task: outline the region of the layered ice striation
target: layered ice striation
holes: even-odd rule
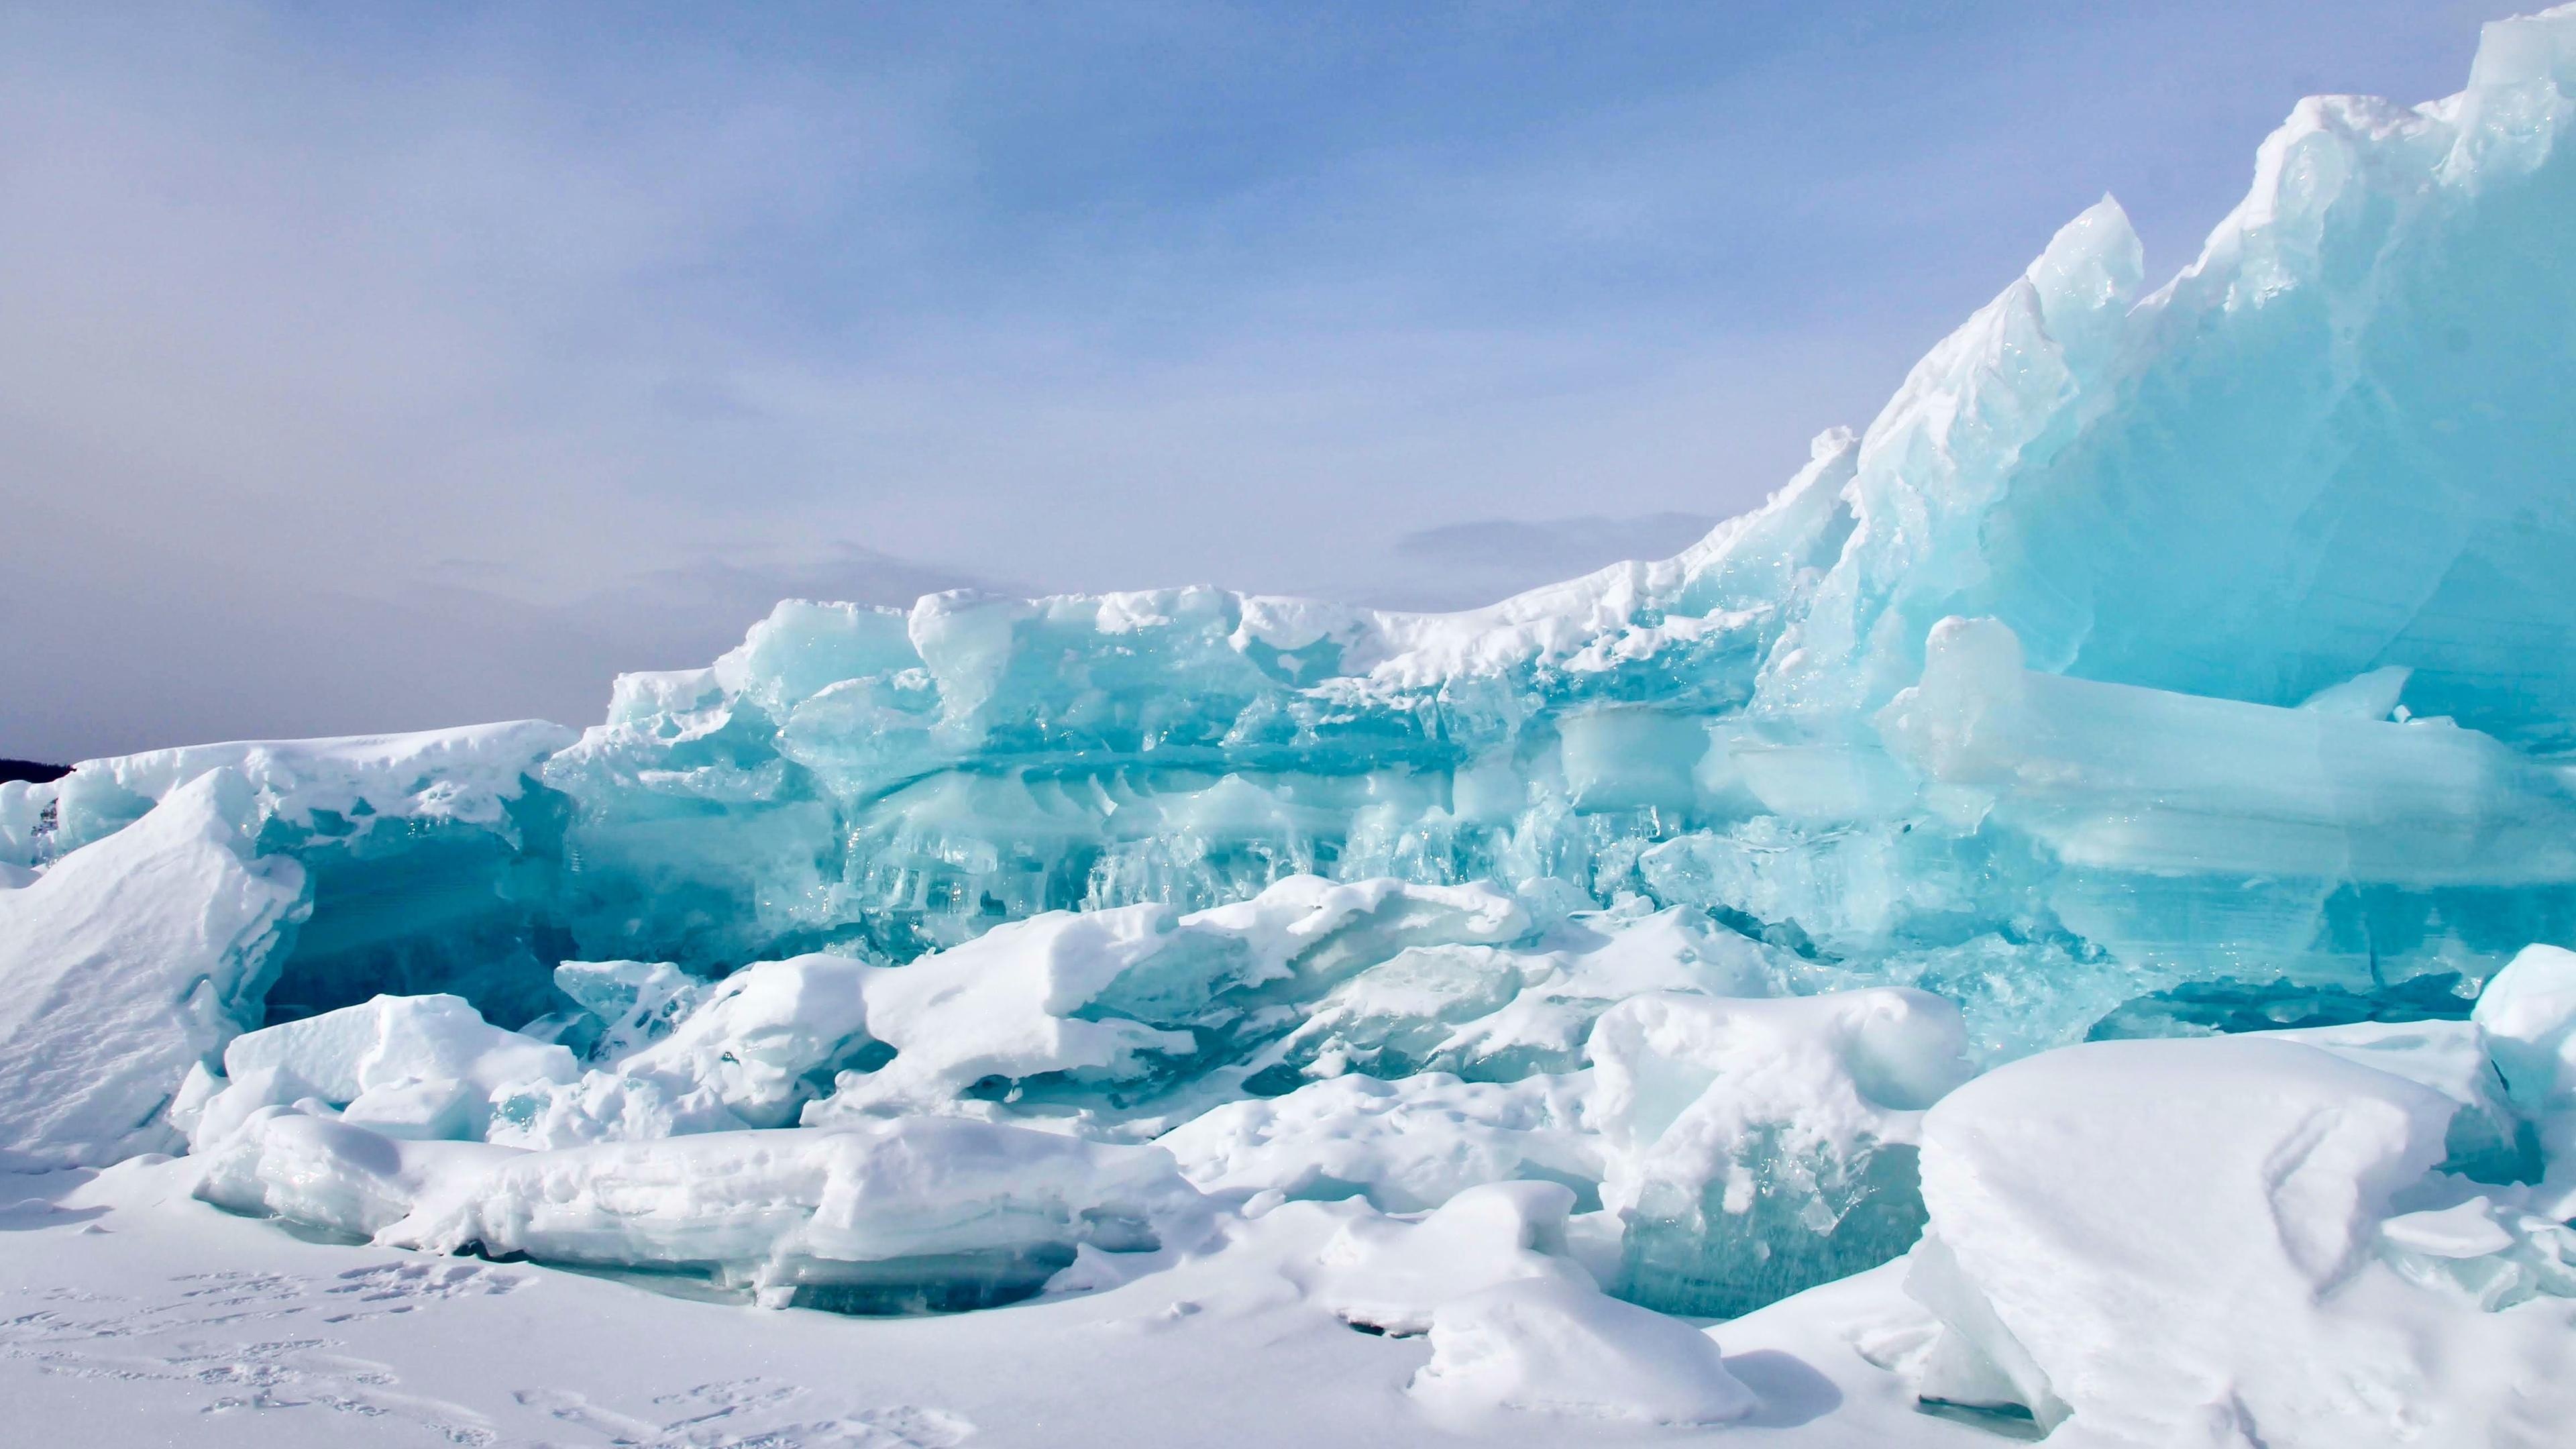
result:
[[[2090,1371],[2012,1296],[2058,1272],[1999,1228],[2038,1190],[1962,1124],[2060,1090],[2116,1107],[2121,1089],[2002,1063],[2131,1061],[2087,1039],[2286,1032],[2255,1052],[2141,1047],[2258,1096],[2372,1101],[2354,1172],[2420,1179],[2437,1145],[2463,1179],[2559,1193],[2571,1154],[2562,983],[2535,968],[2465,1022],[2482,987],[2527,943],[2576,937],[2576,266],[2576,10],[2490,25],[2465,92],[2412,110],[2350,96],[2306,100],[2259,151],[2253,191],[2179,277],[2150,292],[2128,219],[2105,198],[1920,365],[1865,433],[1829,432],[1777,496],[1669,561],[1625,564],[1461,615],[1407,615],[1196,588],[1022,601],[951,592],[902,610],[791,600],[709,668],[618,679],[605,723],[182,749],[87,763],[59,783],[0,783],[0,962],[15,981],[0,1148],[37,1165],[101,1161],[191,1138],[213,1200],[388,1240],[697,1274],[778,1299],[962,1307],[1032,1290],[1049,1265],[1171,1250],[1177,1221],[1318,1200],[1417,1215],[1497,1183],[1546,1184],[1570,1263],[1438,1317],[1434,1389],[1611,1320],[1554,1302],[1580,1276],[1651,1307],[1726,1315],[1906,1252],[1949,1323],[1947,1372],[2026,1414],[2080,1417]],[[2401,1276],[2490,1231],[2373,1198]],[[2050,1118],[2025,1114],[2028,1155],[2058,1152]],[[989,1235],[908,1229],[963,1212]]]

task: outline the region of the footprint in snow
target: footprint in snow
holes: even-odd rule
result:
[[[637,1417],[608,1409],[575,1392],[561,1389],[525,1389],[513,1395],[519,1403],[598,1436],[599,1442],[630,1449],[954,1449],[974,1435],[974,1425],[963,1417],[940,1409],[904,1405],[817,1416],[804,1388],[753,1378],[700,1385],[653,1398],[649,1417]]]
[[[501,1272],[484,1265],[453,1260],[389,1262],[341,1272],[339,1285],[322,1290],[328,1295],[345,1297],[357,1303],[389,1305],[372,1311],[403,1314],[429,1302],[509,1294],[528,1284],[526,1276]],[[326,1317],[325,1322],[342,1322],[361,1315],[365,1309]]]

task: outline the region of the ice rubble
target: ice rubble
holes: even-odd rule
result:
[[[1607,1159],[1602,1202],[1626,1224],[1620,1285],[1630,1298],[1678,1311],[1731,1317],[1793,1291],[1883,1262],[1911,1244],[1922,1230],[1913,1149],[1922,1111],[1967,1076],[1960,1019],[1949,1003],[1919,992],[1881,988],[1788,999],[1726,1000],[1667,995],[1633,997],[1603,1017],[1590,1042],[1599,1082],[1586,1114],[1600,1129]]]
[[[2355,1443],[2450,1433],[2509,1443],[2562,1412],[2576,1171],[2576,957],[2528,942],[2576,939],[2576,489],[2569,486],[2576,327],[2576,9],[2488,26],[2466,92],[2413,110],[2345,96],[2305,101],[2259,152],[2254,189],[2181,276],[2149,293],[2129,223],[2106,198],[1919,366],[1865,434],[1828,433],[1781,494],[1670,561],[1619,566],[1465,615],[1409,616],[1197,588],[1029,601],[938,594],[905,611],[788,601],[710,668],[619,679],[605,724],[164,750],[0,790],[0,970],[12,978],[0,1123],[12,1166],[98,1162],[191,1139],[209,1200],[382,1241],[694,1275],[778,1301],[949,1308],[1086,1285],[1336,1213],[1331,1248],[1293,1277],[1356,1325],[1432,1337],[1422,1402],[1715,1423],[1745,1406],[1699,1336],[1616,1303],[1729,1315],[1901,1254],[1920,1310],[1871,1349],[1959,1413],[2024,1414],[2072,1442]]]

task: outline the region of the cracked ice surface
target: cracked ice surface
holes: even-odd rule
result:
[[[0,1146],[29,1242],[195,1232],[241,1262],[365,1251],[342,1287],[272,1276],[131,1283],[112,1323],[59,1276],[0,1330],[5,1361],[51,1381],[159,1384],[215,1416],[316,1406],[468,1443],[548,1432],[630,1443],[1133,1442],[1095,1407],[1050,1439],[1044,1385],[969,1382],[937,1367],[971,1320],[1072,1379],[1240,1384],[1239,1441],[1538,1442],[1665,1429],[1817,1443],[1988,1442],[2001,1431],[2078,1444],[2545,1444],[2576,1409],[2576,967],[2576,741],[2576,264],[2576,9],[2488,26],[2466,91],[2414,109],[2348,97],[2305,101],[2259,152],[2253,191],[2182,275],[2150,291],[2127,218],[2106,198],[1919,366],[1866,432],[1829,434],[1775,498],[1672,560],[1624,565],[1463,615],[1404,615],[1198,589],[1029,601],[940,594],[904,611],[788,601],[710,668],[620,678],[605,723],[160,750],[0,793]],[[858,1335],[942,1393],[845,1401],[742,1375],[685,1391],[509,1378],[507,1396],[420,1397],[355,1347],[373,1311],[520,1312],[523,1283],[676,1333],[732,1302],[884,1315],[1022,1305],[961,1320],[762,1319]],[[1309,1371],[1347,1379],[1365,1412],[1280,1387]],[[619,1275],[617,1285],[472,1264],[475,1254]],[[342,1245],[253,1237],[208,1202]],[[1032,1323],[1132,1348],[1039,1350]]]

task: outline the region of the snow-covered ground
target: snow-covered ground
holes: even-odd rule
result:
[[[1317,1204],[1274,1212],[1204,1256],[1096,1294],[943,1317],[869,1318],[703,1301],[564,1270],[312,1241],[192,1199],[189,1161],[136,1160],[108,1170],[0,1177],[0,1244],[0,1391],[13,1444],[316,1446],[383,1445],[975,1446],[1128,1449],[1141,1445],[1560,1445],[1689,1442],[1696,1432],[1558,1414],[1445,1415],[1405,1391],[1432,1356],[1428,1339],[1359,1333],[1298,1286],[1340,1221]],[[1728,1442],[1809,1446],[1993,1445],[1993,1436],[1917,1413],[1909,1384],[1859,1357],[1848,1336],[1903,1311],[1885,1271],[1810,1293],[1718,1334],[1726,1369],[1761,1401],[1747,1417],[1705,1434]]]

